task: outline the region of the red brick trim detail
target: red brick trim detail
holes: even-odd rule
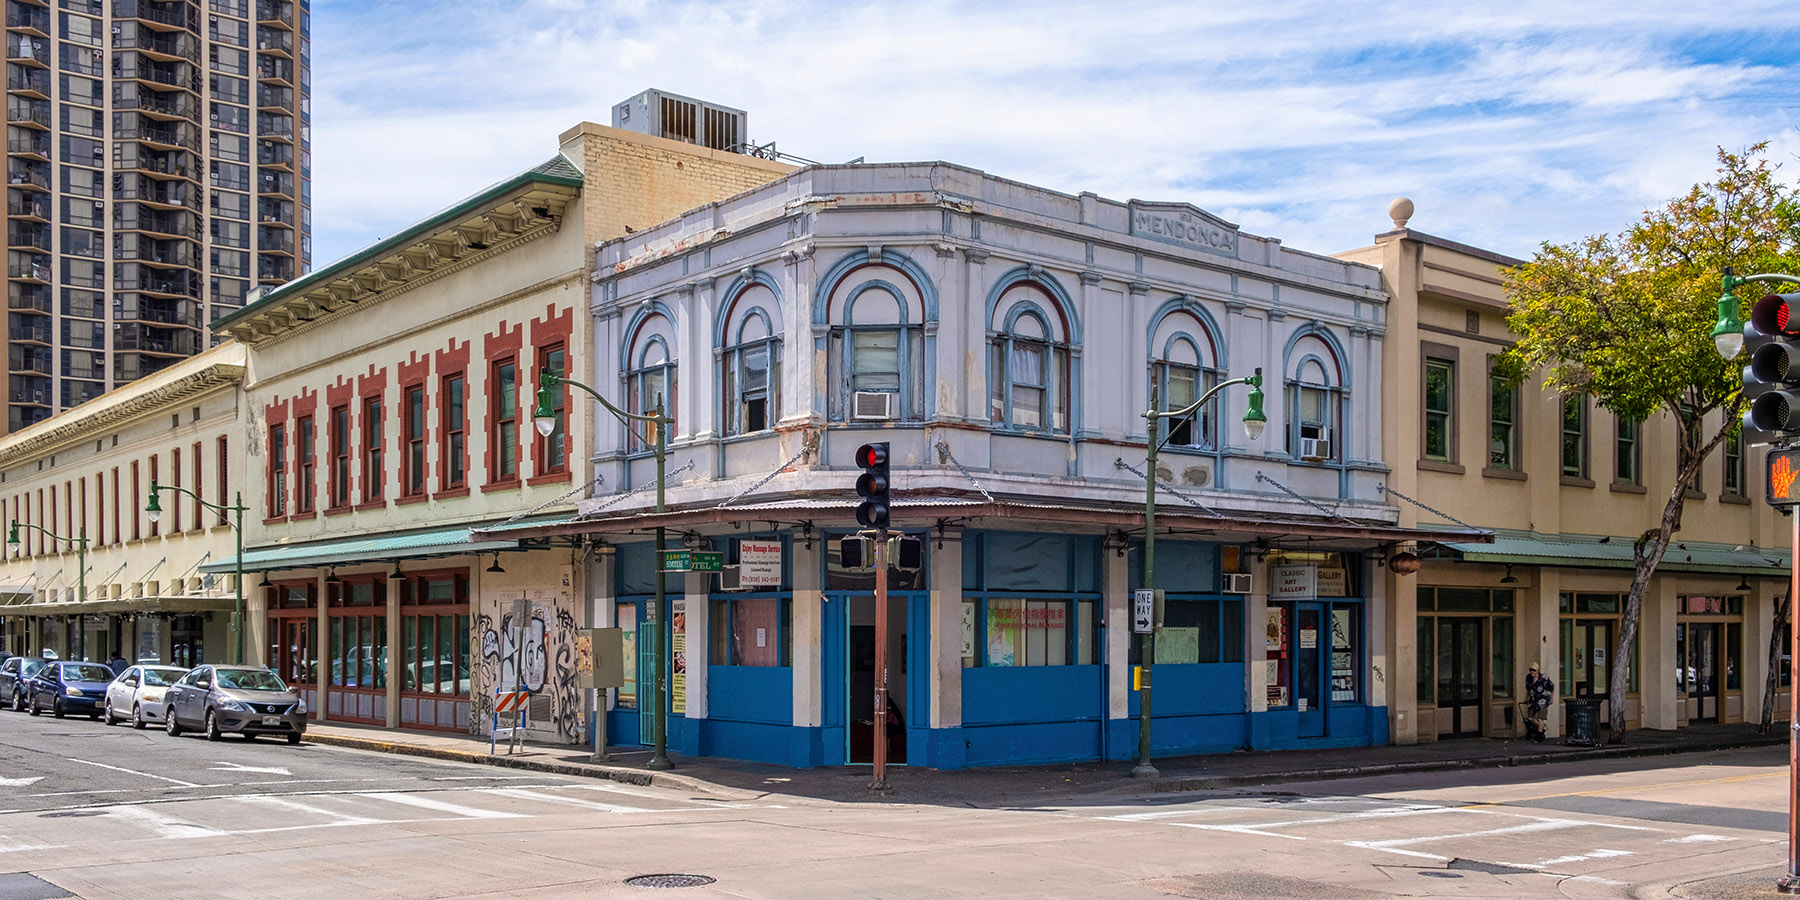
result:
[[[293,448],[289,455],[291,471],[289,477],[291,500],[289,506],[289,518],[315,518],[314,514],[319,507],[317,492],[320,441],[323,431],[317,413],[319,395],[317,390],[302,388],[299,393],[291,402],[290,409],[295,425],[289,428]],[[300,476],[301,458],[298,442],[300,437],[297,425],[299,420],[308,416],[312,418],[313,425],[314,495],[311,499],[312,510],[300,510],[299,493],[303,489]]]
[[[284,466],[291,462],[292,431],[288,426],[291,418],[290,399],[277,399],[265,406],[264,419],[265,423],[264,448],[265,473],[264,524],[285,520],[285,510],[292,508],[291,491],[285,491],[278,505],[275,485],[275,467],[276,448],[272,442],[277,427],[283,428],[283,436]],[[276,512],[277,505],[284,511]]]
[[[507,321],[503,319],[495,331],[484,336],[484,359],[483,388],[480,404],[480,421],[484,438],[483,472],[489,486],[509,486],[518,480],[517,475],[501,478],[495,477],[498,458],[494,444],[495,427],[490,420],[495,404],[493,377],[495,364],[511,356],[515,366],[515,393],[522,389],[528,362],[519,359],[523,344],[524,323],[514,323],[509,329]],[[515,395],[516,420],[525,418],[526,412]],[[514,459],[521,459],[522,455],[515,446]],[[529,421],[524,421],[525,427],[529,427]]]
[[[429,411],[431,402],[431,392],[427,384],[431,363],[430,356],[422,356],[416,351],[412,351],[407,362],[398,363],[396,380],[398,389],[394,405],[395,415],[391,421],[395,423],[397,464],[393,468],[396,473],[396,490],[392,492],[397,501],[401,498],[425,498],[429,492],[431,427]],[[422,428],[427,457],[421,491],[415,494],[407,493],[408,468],[408,446],[406,398],[408,391],[416,386],[424,390],[426,413]]]
[[[553,303],[547,304],[544,316],[531,321],[531,339],[534,350],[533,369],[529,377],[521,377],[526,396],[535,409],[535,394],[543,351],[560,345],[564,356],[564,375],[576,371],[573,343],[574,311],[571,306],[560,309]],[[554,476],[569,472],[575,424],[571,407],[566,398],[568,388],[561,388],[565,395],[564,404],[569,433],[562,436],[563,451],[561,460],[547,460],[549,440],[536,433],[535,427],[531,429],[533,472],[536,477],[529,483],[539,483],[547,474]],[[529,425],[530,408],[521,411],[521,416]]]
[[[438,443],[436,468],[440,490],[433,497],[467,496],[471,471],[469,456],[470,439],[469,414],[472,383],[468,370],[471,345],[469,341],[458,341],[452,337],[447,348],[434,353],[434,363],[438,378],[437,387],[427,398],[427,419],[439,423],[437,438]],[[448,435],[442,424],[447,413],[448,397],[443,385],[447,379],[457,375],[462,375],[463,407],[461,465],[463,480],[460,486],[445,488],[450,485]]]

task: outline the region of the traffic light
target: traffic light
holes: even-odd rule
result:
[[[884,442],[861,445],[855,453],[855,463],[864,470],[856,483],[856,491],[862,501],[857,510],[856,519],[863,527],[883,529],[889,525],[890,489],[889,468],[889,444]]]
[[[1757,301],[1752,308],[1749,338],[1750,361],[1743,371],[1743,385],[1752,398],[1749,409],[1743,420],[1746,444],[1784,443],[1800,438],[1800,294],[1769,294]]]

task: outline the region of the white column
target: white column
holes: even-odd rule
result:
[[[819,727],[822,723],[822,594],[820,557],[824,551],[823,542],[815,535],[810,541],[797,535],[792,542],[793,562],[791,568],[794,587],[791,607],[793,702],[793,724],[798,727]]]
[[[1641,611],[1639,643],[1639,723],[1641,728],[1672,729],[1677,728],[1679,715],[1677,705],[1681,701],[1673,678],[1679,663],[1676,652],[1676,586],[1673,578],[1655,577],[1646,591]],[[1613,661],[1615,665],[1628,665],[1627,657]]]
[[[931,636],[931,657],[933,664],[930,675],[929,718],[931,728],[952,728],[961,726],[962,624],[962,534],[952,535],[947,534],[933,544],[930,570]]]
[[[1253,561],[1251,566],[1252,578],[1252,592],[1245,597],[1244,657],[1246,661],[1246,711],[1252,713],[1267,712],[1267,662],[1268,654],[1267,631],[1267,615],[1270,584],[1267,561]]]
[[[1103,555],[1102,590],[1105,606],[1105,621],[1111,625],[1105,631],[1107,642],[1105,650],[1108,668],[1107,699],[1107,718],[1112,719],[1126,719],[1130,717],[1131,669],[1129,661],[1130,643],[1133,639],[1129,581],[1129,558],[1118,553],[1116,548],[1106,548]]]
[[[1519,616],[1515,668],[1527,670],[1533,662],[1540,664],[1541,672],[1557,686],[1555,701],[1547,714],[1546,738],[1560,738],[1564,722],[1561,687],[1564,678],[1561,669],[1560,593],[1561,571],[1551,567],[1538,567],[1520,574],[1529,586],[1518,593],[1517,609]],[[1518,690],[1523,690],[1523,674],[1518,674]]]
[[[710,634],[709,584],[714,574],[689,572],[685,577],[685,598],[686,719],[702,719],[707,717],[707,676],[709,660]]]
[[[401,725],[400,691],[404,670],[401,641],[400,600],[400,581],[389,579],[387,583],[385,611],[386,616],[387,674],[385,689],[385,724],[392,729]]]

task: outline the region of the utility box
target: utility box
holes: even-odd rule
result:
[[[655,89],[648,89],[616,105],[612,109],[611,126],[620,129],[684,142],[722,151],[743,152],[747,147],[747,115],[745,111]]]

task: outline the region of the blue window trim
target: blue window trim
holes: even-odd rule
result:
[[[812,298],[812,322],[815,353],[826,354],[833,323],[830,319],[831,298],[854,273],[864,268],[879,267],[894,272],[917,292],[923,306],[918,324],[922,329],[920,372],[935,372],[936,331],[939,319],[939,299],[935,284],[926,270],[908,255],[889,248],[877,248],[873,254],[867,249],[855,250],[839,258],[819,279]],[[840,365],[837,382],[815,385],[813,402],[830,408],[830,399],[838,400],[838,414],[830,417],[830,421],[847,421],[845,397],[840,393],[844,370],[841,360],[833,360]],[[936,413],[936,392],[918,387],[918,396],[909,404],[903,397],[903,410],[911,411],[915,421],[929,418]]]
[[[987,637],[988,603],[990,599],[1020,599],[1030,601],[1061,601],[1065,607],[1066,634],[1064,656],[1068,661],[1058,666],[1018,664],[999,668],[1035,669],[1104,665],[1106,653],[1104,596],[1102,592],[1050,591],[977,591],[963,590],[962,603],[975,603],[975,615],[973,645],[975,664],[964,668],[994,668],[987,658]],[[1078,610],[1080,602],[1094,602],[1093,639],[1093,661],[1086,663],[1077,662],[1080,634]]]
[[[644,341],[632,366],[622,375],[626,403],[624,408],[630,413],[647,414],[656,407],[655,397],[643,396],[645,378],[654,373],[661,372],[663,379],[662,399],[665,415],[676,420],[676,397],[678,369],[667,341],[660,334],[650,336]],[[654,454],[653,442],[647,441],[640,444],[635,436],[644,425],[620,422],[623,441],[628,456],[637,457]],[[645,363],[651,350],[659,345],[663,348],[663,363]],[[671,442],[679,432],[679,422],[671,422],[669,438]]]
[[[780,416],[780,374],[781,338],[773,326],[773,318],[759,305],[747,309],[738,317],[733,342],[718,349],[719,364],[714,373],[714,395],[720,398],[719,420],[721,432],[728,437],[772,431]],[[759,347],[766,347],[768,354],[768,382],[764,391],[765,405],[765,427],[754,431],[746,431],[741,419],[743,388],[743,373],[742,360],[745,353]],[[744,332],[754,318],[762,321],[767,336],[745,340]],[[730,392],[725,390],[727,370],[732,373]]]
[[[715,590],[710,592],[707,613],[709,638],[729,622],[732,614],[731,606],[739,601],[770,599],[778,600],[777,633],[777,646],[784,663],[776,666],[747,666],[736,661],[735,643],[727,639],[723,642],[727,661],[722,663],[713,662],[711,648],[706,649],[708,667],[734,667],[764,669],[793,669],[792,622],[792,590],[723,592]],[[715,604],[725,603],[724,621],[717,621],[713,615]]]
[[[1149,398],[1151,390],[1157,388],[1157,406],[1160,412],[1168,412],[1172,409],[1167,390],[1169,370],[1176,367],[1194,370],[1196,374],[1196,397],[1202,395],[1223,379],[1225,370],[1217,359],[1209,359],[1210,354],[1201,351],[1201,340],[1186,331],[1177,331],[1169,337],[1159,355],[1151,358],[1148,368],[1145,397]],[[1185,454],[1194,454],[1219,457],[1222,452],[1220,417],[1217,409],[1203,408],[1195,413],[1196,428],[1206,412],[1211,412],[1211,434],[1200,435],[1202,444],[1166,444],[1163,449]],[[1179,343],[1186,343],[1194,349],[1195,365],[1173,362],[1174,350]],[[1171,420],[1159,420],[1157,439],[1167,435],[1172,424]]]
[[[1227,634],[1225,627],[1225,604],[1234,603],[1240,607],[1238,632],[1235,636],[1241,657],[1246,651],[1248,644],[1246,639],[1250,631],[1250,625],[1246,620],[1245,595],[1198,592],[1164,592],[1165,603],[1184,602],[1218,601],[1217,615],[1218,619],[1217,626],[1220,637],[1221,656],[1232,635]],[[1128,644],[1128,655],[1133,665],[1138,664],[1139,642],[1131,640]],[[1195,663],[1199,665],[1245,665],[1245,660],[1241,658],[1234,661],[1226,660]],[[1159,659],[1156,665],[1186,665],[1182,663],[1166,663]]]
[[[1350,431],[1348,410],[1352,386],[1352,372],[1345,349],[1337,336],[1320,322],[1315,321],[1296,329],[1287,339],[1283,352],[1283,366],[1287,419],[1288,454],[1295,465],[1340,469],[1340,495],[1348,488],[1343,476],[1347,472]],[[1301,386],[1326,389],[1327,399],[1334,421],[1330,423],[1333,458],[1323,463],[1304,462],[1300,458],[1299,390]],[[1314,337],[1327,346],[1330,359],[1310,352],[1296,357],[1296,349],[1306,337]],[[1299,376],[1306,365],[1313,362],[1318,363],[1325,373],[1327,385],[1303,383]]]
[[[855,286],[844,301],[845,321],[831,326],[828,333],[837,340],[838,356],[833,362],[836,377],[827,389],[832,391],[836,401],[831,407],[830,421],[851,421],[850,408],[855,389],[854,374],[854,340],[857,333],[892,332],[897,333],[897,356],[901,422],[922,420],[923,373],[928,370],[925,360],[914,360],[915,348],[919,355],[925,356],[925,325],[913,321],[913,313],[903,292],[892,283],[879,279],[872,279]],[[897,305],[899,323],[860,324],[855,323],[855,305],[858,298],[871,291],[879,291],[889,296]]]
[[[998,362],[1002,400],[1002,420],[991,423],[995,430],[1029,434],[1068,434],[1073,427],[1076,365],[1071,344],[1055,339],[1050,316],[1038,303],[1021,299],[1008,310],[1003,330],[989,334],[989,378],[993,377]],[[1045,382],[1041,387],[1046,398],[1042,411],[1044,424],[1036,427],[1015,424],[1014,387],[1019,380],[1013,370],[1012,360],[1015,343],[1042,347],[1045,357]],[[1014,337],[1018,321],[1027,317],[1037,319],[1046,337],[1042,339]],[[1066,420],[1060,429],[1054,424],[1059,411]],[[989,416],[991,421],[992,387],[990,383]]]

